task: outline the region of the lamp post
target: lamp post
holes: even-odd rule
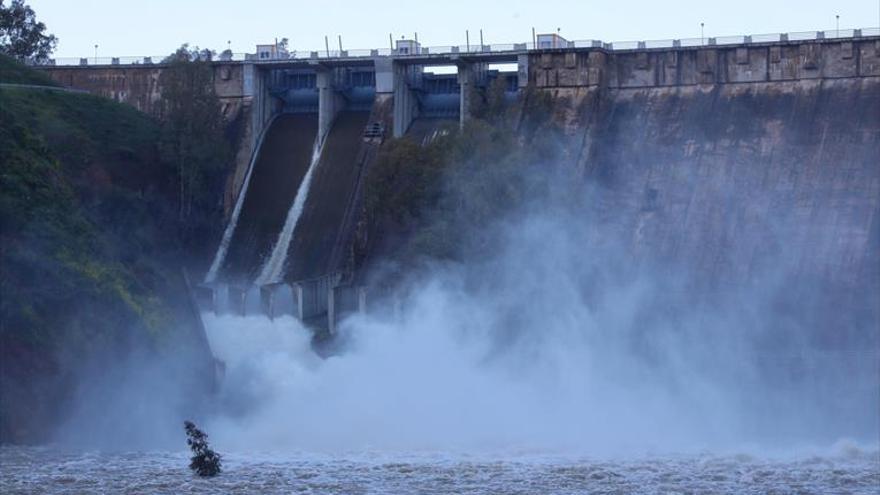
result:
[[[701,29],[701,45],[703,45],[705,44],[704,27],[704,22],[702,22],[700,23]]]
[[[839,19],[840,17],[838,13],[835,17],[836,17],[836,37],[838,38],[840,37],[839,28]]]
[[[98,63],[98,44],[96,44],[94,45],[95,53],[94,59],[95,61],[95,65],[99,64]]]

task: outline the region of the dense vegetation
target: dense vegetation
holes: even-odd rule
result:
[[[157,145],[161,131],[159,123],[131,108],[97,96],[52,90],[0,87],[0,260],[2,300],[0,310],[0,441],[33,441],[45,439],[71,395],[77,369],[88,363],[121,361],[127,351],[136,347],[159,349],[177,339],[181,328],[188,328],[186,300],[179,273],[190,247],[182,243],[179,233],[192,227],[177,219],[177,168],[162,159]],[[3,80],[11,73],[16,81],[40,77],[2,56]]]
[[[32,70],[9,57],[0,55],[0,81],[5,84],[24,84],[48,86],[58,86],[46,73]]]
[[[214,52],[189,47],[185,44],[163,61],[169,65],[161,73],[159,83],[162,88],[162,103],[159,116],[160,128],[158,139],[160,158],[175,168],[177,195],[177,218],[183,229],[180,234],[193,253],[207,259],[208,254],[200,243],[217,235],[217,225],[222,224],[222,211],[218,200],[228,166],[233,160],[231,143],[236,137],[227,135],[227,127],[220,110],[221,106],[213,85],[213,71],[210,62]]]

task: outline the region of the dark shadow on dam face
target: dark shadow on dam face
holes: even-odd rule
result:
[[[270,254],[276,239],[283,226],[289,210],[312,159],[318,124],[317,114],[282,114],[276,118],[269,128],[259,151],[245,195],[241,212],[219,278],[228,282],[249,282],[258,274],[264,260]]]
[[[337,116],[323,148],[319,164],[315,170],[310,189],[301,218],[297,225],[288,255],[287,280],[295,281],[323,275],[333,268],[329,266],[331,255],[339,234],[339,230],[357,184],[358,175],[361,165],[362,135],[370,116],[369,112],[343,111]]]

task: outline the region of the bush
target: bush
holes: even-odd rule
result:
[[[199,476],[204,477],[212,477],[218,475],[221,471],[221,456],[215,452],[208,446],[207,439],[207,434],[198,429],[195,424],[190,421],[185,421],[184,424],[187,437],[187,443],[193,453],[189,468]]]

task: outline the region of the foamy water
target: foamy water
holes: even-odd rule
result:
[[[446,493],[469,494],[500,493],[804,493],[827,494],[832,493],[875,494],[880,486],[880,462],[877,451],[865,451],[850,447],[829,454],[775,459],[758,458],[743,454],[721,456],[712,454],[651,456],[629,459],[566,458],[532,454],[483,457],[429,453],[391,455],[380,452],[362,452],[337,455],[248,453],[228,452],[224,458],[224,472],[215,479],[198,479],[187,469],[188,455],[186,451],[113,453],[71,451],[50,447],[33,448],[0,446],[0,485],[4,494],[120,493],[310,493],[333,494],[389,493]]]

